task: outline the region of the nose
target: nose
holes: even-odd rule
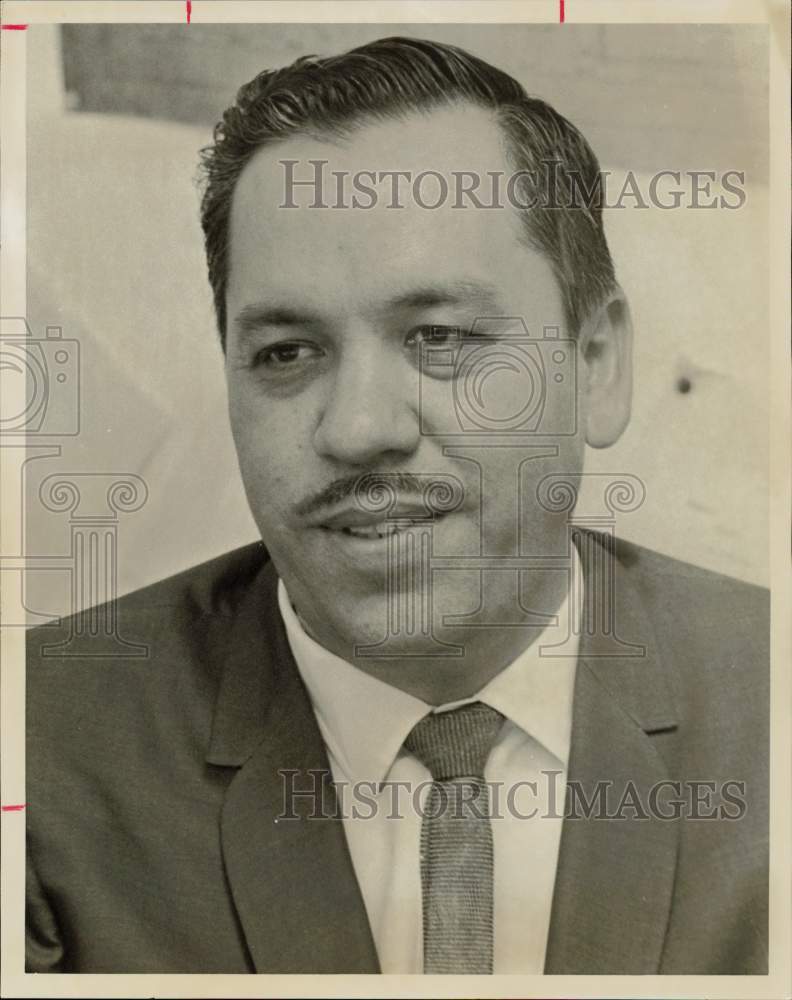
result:
[[[327,393],[314,436],[314,446],[318,454],[350,466],[364,466],[402,459],[416,449],[420,439],[417,409],[417,372],[388,355],[383,345],[377,343],[346,350],[339,360],[334,379],[329,381]]]

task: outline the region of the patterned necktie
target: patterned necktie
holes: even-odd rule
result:
[[[490,813],[489,790],[484,780],[484,765],[504,719],[501,714],[479,701],[451,711],[425,716],[413,729],[403,745],[429,769],[433,782],[423,809],[421,837],[421,869],[423,910],[424,974],[491,974],[493,970],[493,847]]]

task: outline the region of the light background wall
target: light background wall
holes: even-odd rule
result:
[[[621,282],[630,297],[636,331],[636,390],[633,423],[615,448],[589,454],[589,471],[630,472],[646,483],[646,503],[618,521],[619,534],[673,555],[759,584],[767,581],[768,352],[766,34],[758,26],[389,26],[327,25],[104,26],[30,27],[28,35],[28,319],[37,337],[51,324],[81,343],[81,434],[62,441],[62,456],[29,463],[27,543],[29,553],[52,554],[68,550],[68,522],[38,502],[40,480],[55,471],[132,472],[145,478],[150,496],[140,512],[120,516],[118,586],[121,594],[257,537],[245,503],[226,420],[221,352],[216,342],[198,219],[197,150],[209,141],[213,120],[252,74],[310,52],[328,54],[385,34],[419,35],[458,43],[516,75],[530,91],[544,97],[584,130],[605,168],[637,171],[644,182],[654,170],[745,170],[747,199],[740,211],[629,209],[606,211],[606,228]],[[28,576],[27,607],[60,615],[72,609],[68,573],[43,569]],[[690,392],[679,393],[680,378],[688,379]]]

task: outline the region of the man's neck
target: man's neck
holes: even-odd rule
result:
[[[462,655],[426,655],[419,652],[398,656],[370,656],[350,655],[351,644],[319,629],[312,629],[296,609],[304,631],[317,643],[362,671],[433,706],[441,705],[472,697],[543,635],[543,626],[485,625],[436,629],[435,637],[448,645],[449,651],[461,647]],[[569,580],[565,574],[549,573],[537,575],[536,584],[542,584],[531,591],[532,605],[551,610],[548,614],[555,615],[564,604],[569,594]]]

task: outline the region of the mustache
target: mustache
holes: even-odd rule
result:
[[[336,479],[315,493],[309,495],[295,505],[294,512],[298,517],[305,518],[331,507],[356,494],[359,486],[363,481],[370,482],[380,479],[400,495],[420,497],[426,492],[426,478],[408,472],[368,473]]]

